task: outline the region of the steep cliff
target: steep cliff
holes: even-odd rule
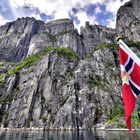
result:
[[[23,18],[1,27],[1,51],[5,50],[7,55],[1,55],[1,64],[4,68],[1,68],[1,98],[0,102],[1,118],[0,117],[1,126],[13,128],[22,127],[42,127],[48,129],[74,129],[78,126],[83,129],[87,128],[91,128],[98,123],[106,122],[111,115],[111,113],[114,107],[114,95],[121,91],[117,87],[120,85],[117,69],[115,61],[114,52],[108,49],[99,50],[93,51],[98,44],[114,40],[114,30],[109,29],[98,25],[93,26],[87,25],[83,28],[80,36],[75,28],[74,30],[73,22],[68,19],[59,20],[45,23],[28,18]],[[25,22],[22,28],[18,25]],[[6,62],[11,60],[15,60],[15,62]],[[92,39],[89,35],[95,35]],[[9,47],[5,47],[10,44],[13,44]],[[17,55],[13,55],[12,51]],[[61,48],[59,49],[52,49],[54,48]],[[23,58],[27,57],[27,59]]]
[[[123,36],[128,38],[129,40],[140,41],[140,1],[138,0],[131,0],[128,2],[118,10],[116,23],[116,27],[117,33]]]
[[[12,22],[8,23],[0,28],[0,60],[15,61],[20,61],[21,59],[26,57],[28,51],[28,47],[31,39],[38,31],[43,22],[42,21],[38,21],[33,18],[21,18],[23,19],[18,19],[14,22]]]
[[[108,120],[120,115],[120,106],[122,109],[121,92],[121,83],[119,71],[118,49],[113,46],[116,34],[116,30],[98,25],[91,25],[87,22],[84,27],[81,27],[81,34],[78,33],[73,24],[72,20],[68,19],[63,19],[52,21],[45,23],[42,21],[38,21],[33,18],[22,18],[0,27],[0,97],[0,126],[12,128],[33,127],[49,129],[75,129],[78,127],[82,129],[90,129],[94,127],[103,127]],[[131,1],[120,8],[118,12],[117,21],[117,33],[123,32],[125,37],[139,42],[138,23],[133,23],[133,19],[139,19],[139,14],[134,14],[133,7],[139,7],[139,2],[135,0],[135,2]],[[109,42],[111,47],[104,46],[99,44],[104,44]],[[132,12],[135,16],[128,17],[128,15],[132,15]],[[135,8],[135,13],[136,13],[139,8]],[[138,48],[134,49],[139,53]]]
[[[81,35],[83,43],[86,49],[86,52],[91,53],[89,52],[94,52],[95,49],[97,45],[101,44],[102,43],[111,43],[115,41],[115,37],[114,39],[116,33],[115,29],[110,29],[106,27],[99,25],[90,25],[89,22],[86,22],[85,27],[81,27]]]

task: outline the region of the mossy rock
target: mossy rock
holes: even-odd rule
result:
[[[71,32],[73,30],[70,30],[66,31],[68,30],[64,31],[58,32],[57,36],[61,36]]]
[[[70,60],[77,60],[79,57],[76,52],[75,53],[72,49],[68,48],[57,48],[49,47],[48,49],[49,53],[51,51],[56,51],[60,56],[64,56],[68,58]]]
[[[46,123],[48,119],[48,117],[46,116],[44,116],[41,118],[43,123]]]
[[[57,41],[57,37],[60,36],[62,36],[66,34],[71,32],[73,30],[67,30],[65,31],[66,30],[59,32],[56,34],[51,34],[47,32],[42,32],[39,34],[46,34],[49,38],[50,40],[54,42]]]
[[[57,40],[56,36],[48,33],[47,36],[48,34],[49,39],[53,41],[57,41]]]
[[[8,114],[9,116],[8,112],[4,112],[3,116],[4,120],[4,127],[6,128],[8,125]]]
[[[103,44],[98,44],[100,45],[96,46],[96,50],[107,48],[109,49],[118,50],[119,47],[117,43],[101,43]]]
[[[10,95],[6,97],[1,97],[0,100],[0,104],[7,104],[11,103],[12,99],[13,101],[13,97],[14,96]]]
[[[18,72],[24,68],[29,67],[33,65],[38,61],[44,56],[48,54],[48,53],[52,51],[56,51],[58,54],[58,55],[66,57],[71,61],[77,60],[79,57],[76,52],[75,53],[72,49],[68,48],[60,48],[48,47],[47,49],[36,54],[30,56],[20,61],[14,68],[10,69],[7,73],[3,74],[0,75],[0,83],[2,84],[4,83],[4,79],[9,77],[17,72]]]

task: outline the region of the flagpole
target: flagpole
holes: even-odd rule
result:
[[[120,36],[116,38],[117,43],[119,44],[121,48],[129,54],[132,58],[133,59],[134,59],[136,63],[140,66],[140,59],[139,58],[128,46],[122,41]]]

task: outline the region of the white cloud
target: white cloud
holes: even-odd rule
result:
[[[54,19],[65,18],[69,18],[69,17],[68,13],[71,8],[71,4],[70,6],[68,2],[67,3],[62,1],[63,0],[53,0],[53,3],[52,0],[38,0],[40,1],[34,0],[23,0],[25,1],[21,0],[22,1],[18,0],[12,0],[10,1],[12,9],[16,18],[20,17],[27,14],[28,13],[24,13],[26,12],[22,10],[22,7],[25,5],[27,5],[33,7],[39,10],[39,11],[48,15],[51,15],[55,13],[54,18]],[[33,16],[39,19],[40,19],[40,17],[34,13],[35,14],[31,13],[30,15],[28,14],[27,16]],[[69,1],[71,0],[67,0]],[[21,8],[19,8],[20,6]]]
[[[99,6],[98,5],[95,9],[95,13],[97,14],[102,12]]]
[[[116,18],[117,12],[120,7],[121,6],[125,4],[127,2],[131,0],[122,0],[124,1],[116,0],[108,0],[108,2],[106,4],[106,11],[108,11],[112,13],[113,14],[113,18],[111,19],[106,20],[110,23],[107,25],[107,26],[111,28],[115,28],[116,24],[115,26],[116,22]]]
[[[90,17],[92,16],[88,16],[85,12],[79,12],[74,16],[78,16],[77,17],[80,22],[80,24],[78,25],[75,24],[75,26],[78,30],[79,31],[80,31],[80,27],[83,26],[85,26],[85,22],[88,21],[89,21],[89,23],[94,25],[95,23],[98,24],[96,21],[96,17],[94,16]]]
[[[44,13],[47,15],[53,15],[54,17],[54,19],[69,18],[69,12],[73,13],[72,12],[72,8],[74,7],[76,8],[78,4],[81,7],[79,8],[84,8],[90,4],[94,4],[98,7],[95,8],[95,14],[100,13],[102,12],[99,6],[99,4],[105,4],[106,6],[106,11],[108,11],[112,13],[113,15],[113,19],[108,19],[109,25],[106,26],[113,27],[115,26],[115,20],[117,11],[121,5],[130,0],[125,0],[121,2],[119,1],[121,0],[9,0],[9,5],[10,5],[15,19],[19,17],[27,16],[32,17],[32,16],[38,19],[41,19],[39,13]],[[83,10],[84,11],[79,11],[75,14],[72,15],[76,17],[80,22],[79,26],[78,24],[77,26],[75,22],[75,25],[79,30],[80,26],[84,26],[86,21],[89,21],[91,25],[97,23],[95,16],[88,16],[86,13],[86,9],[85,11]],[[23,8],[25,5],[29,7],[29,11],[28,12]],[[3,22],[8,21],[3,19],[2,18],[1,16],[0,25],[2,21]],[[36,12],[35,12],[35,9],[40,12]]]
[[[17,10],[18,7],[21,7],[25,5],[25,4],[27,5],[31,5],[38,8],[40,11],[45,13],[49,15],[50,15],[55,11],[56,15],[55,13],[55,19],[62,18],[67,18],[70,16],[68,15],[69,11],[73,8],[71,7],[76,7],[77,3],[78,4],[82,7],[87,6],[85,5],[91,4],[102,3],[106,1],[104,0],[83,0],[85,1],[81,0],[66,0],[68,1],[64,0],[38,0],[40,1],[34,0],[10,0],[10,3],[12,7],[13,11],[17,18],[18,17],[23,16],[23,13],[22,12]],[[99,11],[99,8],[95,9],[98,11]]]
[[[115,28],[116,24],[116,20],[114,19],[109,19],[107,20],[108,24],[108,27],[113,28]]]
[[[115,0],[109,0],[106,4],[106,10],[111,12],[115,14],[115,16],[117,12],[120,7],[121,6],[125,4],[127,2],[131,0],[122,0],[124,1],[117,0],[113,1]]]
[[[70,0],[68,0],[68,3],[64,2],[60,0],[59,0],[57,4],[56,3],[56,8],[54,9],[55,13],[54,19],[67,18],[69,18],[69,12],[71,9],[71,4]]]
[[[0,17],[0,26],[5,24],[6,23],[11,21],[4,18],[1,16]]]
[[[83,7],[89,4],[95,4],[100,3],[101,4],[105,2],[106,1],[108,0],[72,0],[72,4],[75,5],[78,3]]]

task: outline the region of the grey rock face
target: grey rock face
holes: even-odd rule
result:
[[[23,70],[20,76],[19,85],[19,90],[16,97],[16,100],[13,101],[9,109],[8,122],[9,120],[8,127],[21,127],[25,126],[38,127],[54,128],[58,128],[57,127],[58,124],[54,125],[57,113],[61,117],[62,117],[58,112],[61,107],[65,104],[72,93],[73,89],[73,84],[72,86],[73,79],[70,74],[75,65],[75,63],[69,63],[68,60],[63,59],[65,58],[59,58],[57,54],[53,53],[48,56],[44,57],[37,65],[32,67],[28,69]],[[72,101],[74,103],[73,98]],[[46,121],[43,119],[47,119]],[[59,124],[60,126],[60,121]]]
[[[17,19],[17,21],[8,23],[0,28],[0,60],[15,61],[20,61],[21,59],[26,57],[28,51],[28,47],[30,40],[34,34],[36,34],[39,28],[43,23],[42,21],[38,21],[33,18],[23,18],[21,19]]]
[[[110,115],[110,111],[114,108],[114,103],[113,103],[115,95],[119,93],[120,89],[118,87],[120,86],[119,79],[116,72],[114,58],[113,53],[109,50],[99,50],[94,53],[93,57],[87,60],[75,61],[71,62],[65,58],[57,56],[57,53],[51,53],[47,56],[43,57],[36,65],[31,67],[27,69],[22,70],[20,74],[20,78],[17,84],[19,89],[16,93],[14,99],[7,110],[8,114],[7,121],[7,126],[11,128],[24,127],[43,127],[47,129],[76,129],[77,125],[82,129],[86,129],[93,128],[97,123],[106,122]],[[8,88],[9,89],[13,84],[9,82]],[[81,73],[77,73],[78,70]],[[114,76],[117,78],[114,80]]]
[[[107,43],[114,42],[115,34],[115,29],[110,29],[100,25],[89,25],[89,21],[88,23],[87,21],[85,27],[81,27],[81,34],[84,45],[86,49],[87,54],[88,53],[94,51],[94,50],[96,47],[98,45],[102,43]]]
[[[139,38],[140,34],[140,1],[138,0],[129,0],[131,1],[127,3],[119,9],[117,15],[116,26],[117,34],[119,34],[128,38],[129,40],[140,41],[140,36]]]
[[[121,103],[121,83],[119,71],[118,52],[114,50],[105,48],[96,50],[96,46],[101,43],[110,43],[114,42],[115,32],[122,34],[127,37],[136,41],[140,41],[139,30],[139,21],[140,17],[139,14],[140,4],[139,0],[131,0],[119,9],[117,16],[117,29],[111,29],[98,25],[91,25],[87,22],[85,26],[81,28],[81,32],[80,36],[75,28],[74,30],[73,22],[69,19],[65,19],[57,20],[46,23],[38,21],[33,18],[23,18],[0,27],[0,74],[6,73],[17,64],[5,61],[20,61],[24,58],[35,54],[44,50],[49,47],[62,48],[71,48],[79,55],[79,59],[73,60],[69,60],[66,56],[60,55],[56,51],[52,51],[46,55],[42,57],[35,63],[29,67],[26,67],[9,77],[5,78],[5,83],[0,84],[0,126],[12,128],[33,127],[49,129],[75,129],[78,127],[81,129],[89,129],[100,126],[105,124],[112,114],[115,109],[117,103]],[[139,55],[140,53],[136,48],[132,49]]]
[[[95,49],[97,44],[103,43],[114,42],[115,30],[100,26],[95,25],[95,26],[86,24],[86,27],[83,27],[81,31],[81,35],[74,29],[73,22],[68,19],[57,20],[46,23],[30,18],[24,18],[0,27],[1,40],[1,52],[6,52],[6,56],[1,55],[1,61],[5,60],[17,60],[17,61],[42,51],[49,47],[67,48],[71,48],[79,55],[79,59],[73,60],[69,60],[66,56],[60,55],[56,51],[52,51],[46,55],[42,57],[35,63],[29,67],[26,67],[16,73],[10,77],[6,77],[4,85],[0,85],[0,113],[2,114],[0,117],[0,123],[1,127],[17,128],[26,127],[35,127],[49,129],[75,129],[78,127],[82,129],[94,128],[99,123],[104,124],[110,117],[112,110],[114,111],[116,98],[120,101],[120,85],[121,85],[118,67],[118,56],[117,52],[106,48],[98,50]],[[4,68],[0,67],[0,73],[4,73],[10,69],[15,65],[10,63],[8,66],[6,63]],[[12,47],[7,47],[4,45],[12,43]],[[12,51],[17,54],[18,55],[13,55]],[[23,26],[18,26],[22,23]],[[90,53],[90,56],[86,56]]]
[[[64,19],[60,20],[57,20],[49,22],[43,25],[39,31],[31,40],[29,47],[28,55],[34,54],[40,51],[45,49],[50,46],[54,47],[63,48],[70,48],[72,49],[79,54],[79,55],[82,59],[85,55],[84,46],[83,46],[81,38],[77,31],[74,28],[73,23],[74,22],[69,19]]]

